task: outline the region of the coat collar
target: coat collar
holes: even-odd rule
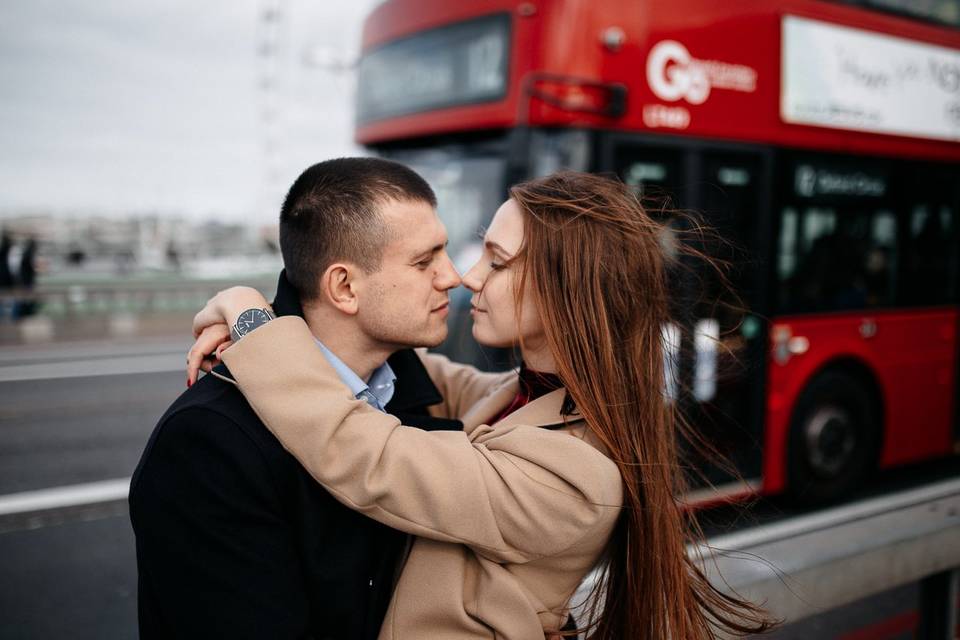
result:
[[[520,408],[496,423],[498,427],[520,424],[551,429],[561,428],[583,422],[582,416],[577,412],[564,416],[563,411],[566,404],[566,388],[560,388],[548,393]],[[512,377],[493,390],[463,416],[464,427],[468,432],[481,424],[489,424],[511,401],[519,390],[519,384],[517,377]]]
[[[408,411],[412,409],[440,403],[443,399],[439,391],[430,379],[425,367],[412,349],[404,349],[393,354],[387,361],[396,376],[394,396],[385,408],[388,413],[394,414]],[[295,315],[303,318],[303,311],[298,292],[286,276],[285,270],[282,270],[278,278],[277,291],[272,307],[277,316]]]

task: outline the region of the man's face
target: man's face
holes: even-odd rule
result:
[[[427,202],[409,202],[389,201],[381,205],[381,216],[389,231],[389,240],[384,249],[380,271],[363,275],[357,282],[358,307],[357,319],[365,335],[381,345],[392,348],[436,346],[447,337],[448,291],[460,284],[460,278],[446,252],[447,233],[434,209]]]

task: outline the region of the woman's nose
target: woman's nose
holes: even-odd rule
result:
[[[462,277],[462,283],[465,287],[474,292],[478,292],[482,289],[483,281],[480,272],[480,262],[478,262],[469,269]]]

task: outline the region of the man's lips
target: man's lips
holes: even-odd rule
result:
[[[449,301],[448,301],[431,310],[433,311],[431,312],[437,312],[448,308],[449,306]]]

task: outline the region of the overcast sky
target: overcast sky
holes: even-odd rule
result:
[[[313,51],[315,60],[354,59],[358,50],[362,20],[378,1],[282,0],[281,49],[277,57],[277,115],[272,129],[263,122],[265,58],[258,55],[258,44],[266,38],[262,13],[269,0],[167,0],[161,3],[140,3],[127,0],[4,0],[0,41],[0,216],[31,212],[126,214],[152,212],[267,223],[275,219],[281,190],[307,165],[330,156],[358,153],[352,142],[354,79],[351,72],[334,72],[304,62],[306,52]],[[269,179],[263,146],[272,130],[279,170]]]

